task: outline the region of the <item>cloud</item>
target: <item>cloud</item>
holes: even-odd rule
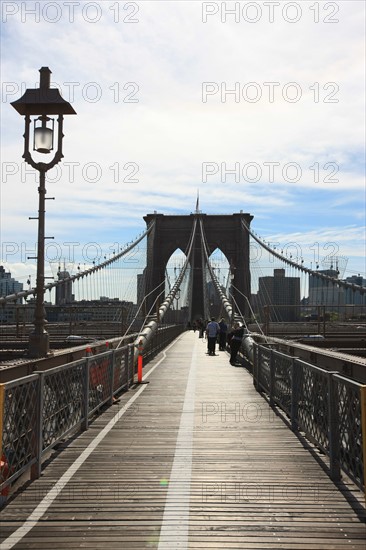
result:
[[[137,13],[117,2],[99,2],[100,14],[81,1],[72,16],[64,3],[59,3],[62,10],[60,20],[52,24],[47,19],[56,18],[56,8],[40,13],[39,22],[20,10],[3,24],[2,49],[3,101],[1,105],[2,129],[1,238],[5,241],[34,242],[37,228],[27,219],[37,211],[37,177],[25,174],[21,164],[23,121],[9,105],[27,87],[36,86],[39,66],[48,65],[52,71],[52,81],[60,86],[63,96],[74,105],[78,116],[65,117],[64,162],[49,173],[48,194],[57,200],[47,205],[47,228],[61,243],[71,238],[75,232],[80,240],[121,240],[144,228],[143,215],[151,211],[191,213],[199,187],[203,210],[208,213],[250,211],[268,233],[292,234],[295,225],[301,234],[308,234],[310,225],[316,235],[336,219],[341,225],[364,224],[365,185],[364,180],[364,50],[364,3],[339,1],[340,13],[319,4],[319,23],[314,23],[315,11],[302,3],[302,17],[292,25],[283,18],[283,2],[271,24],[268,19],[268,9],[261,2],[262,18],[255,24],[229,17],[222,24],[220,13],[202,22],[202,2],[136,2]],[[220,171],[203,182],[202,171],[205,161],[218,166]],[[239,181],[224,172],[239,164]],[[204,83],[211,83],[214,92],[203,101]],[[276,163],[273,182],[268,175],[268,163]],[[255,165],[262,171],[259,181],[252,180]],[[301,178],[293,180],[295,164],[301,168]],[[325,17],[339,19],[338,23],[324,24]],[[344,250],[351,254],[353,245],[348,240]],[[138,23],[126,23],[128,17],[138,19]],[[256,93],[261,94],[257,102],[251,101]]]

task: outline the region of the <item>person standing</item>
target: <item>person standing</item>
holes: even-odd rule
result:
[[[218,336],[220,332],[220,328],[214,317],[212,317],[210,322],[208,323],[206,327],[206,331],[208,343],[208,355],[215,355],[215,348],[217,337]]]
[[[240,348],[244,334],[244,326],[240,326],[239,322],[235,322],[234,325],[230,340],[230,352],[231,350],[230,359],[230,363],[231,365],[235,365],[237,354]]]
[[[199,332],[199,338],[203,338],[204,334],[204,323],[202,319],[203,318],[201,318],[197,320],[197,325]]]
[[[221,351],[225,351],[227,338],[227,333],[228,327],[226,323],[224,318],[221,318],[220,322],[219,323],[220,330],[219,337],[219,350]]]

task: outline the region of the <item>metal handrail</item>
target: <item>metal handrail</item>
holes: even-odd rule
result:
[[[307,438],[329,458],[329,475],[335,482],[341,478],[341,471],[348,475],[361,490],[365,491],[366,467],[366,458],[364,452],[366,433],[366,409],[363,413],[362,401],[366,399],[365,386],[353,380],[343,377],[337,372],[328,371],[299,359],[262,345],[255,343],[253,374],[253,382],[257,390],[268,395],[270,404],[282,410],[290,420],[293,431],[304,433]]]

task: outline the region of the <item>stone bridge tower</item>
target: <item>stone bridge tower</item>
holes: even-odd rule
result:
[[[154,213],[143,216],[147,225],[155,220],[155,228],[147,237],[147,266],[145,276],[145,294],[151,293],[147,302],[147,310],[149,310],[157,296],[164,288],[165,272],[167,264],[172,254],[179,248],[183,251],[187,249],[195,218],[201,218],[210,254],[217,248],[224,253],[231,267],[234,277],[232,283],[238,290],[233,293],[236,302],[241,312],[247,313],[248,309],[246,301],[242,294],[250,298],[251,287],[250,282],[249,249],[249,234],[242,224],[242,219],[249,228],[253,216],[247,213],[235,213],[231,215],[208,215],[200,213],[195,213],[188,215],[166,215]],[[194,245],[192,302],[191,307],[191,321],[204,316],[203,276],[202,263],[202,248],[201,235],[198,226]],[[160,284],[159,290],[152,291]],[[163,298],[161,296],[158,301],[162,302]]]

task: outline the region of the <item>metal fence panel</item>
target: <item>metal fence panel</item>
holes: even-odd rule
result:
[[[42,450],[45,451],[54,445],[71,430],[80,425],[84,418],[83,393],[84,395],[84,382],[86,363],[85,359],[76,362],[51,369],[41,374],[43,379],[42,390]]]
[[[113,394],[118,392],[122,389],[128,387],[128,374],[128,355],[126,354],[127,346],[118,349],[114,351],[113,370]]]
[[[7,383],[5,389],[3,419],[2,450],[2,461],[3,465],[0,469],[0,478],[1,490],[5,487],[22,472],[34,464],[37,458],[37,442],[38,444],[37,432],[39,424],[38,412],[39,410],[37,405],[38,401],[40,384],[38,375],[33,375]]]
[[[363,464],[366,457],[363,457],[362,438],[361,411],[361,403],[360,384],[346,379],[340,375],[335,375],[334,380],[336,385],[338,397],[339,439],[340,444],[339,457],[341,468],[360,486],[362,486],[363,480]]]
[[[273,384],[273,399],[290,417],[291,413],[291,398],[292,376],[292,357],[276,351],[272,351]]]
[[[271,350],[263,346],[259,346],[259,354],[258,352],[259,357],[258,372],[257,371],[258,377],[258,381],[259,387],[268,392],[270,391],[270,364]]]
[[[112,391],[112,380],[113,358],[113,352],[109,351],[90,358],[88,362],[89,374],[89,414],[91,414],[101,407],[104,404],[111,399]]]
[[[295,364],[298,376],[298,392],[299,396],[298,409],[298,425],[299,429],[305,432],[308,438],[314,442],[325,453],[329,453],[329,430],[328,389],[328,374],[325,370],[296,359]]]

